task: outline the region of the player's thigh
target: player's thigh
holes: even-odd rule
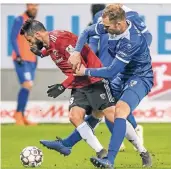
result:
[[[124,85],[124,80],[122,79],[118,76],[116,78],[111,81],[110,82],[110,87],[112,94],[115,99],[115,102],[117,102],[121,96],[121,94],[123,90],[125,83]]]
[[[27,82],[32,81],[32,75],[29,67],[27,63],[28,62],[25,62],[21,65],[20,65],[16,62],[14,61],[15,68],[18,78],[18,79],[21,85],[22,84],[23,84]]]
[[[69,112],[69,118],[72,124],[76,127],[78,127],[84,120],[85,115],[86,111],[86,110],[80,107],[76,106],[75,106],[71,108]]]
[[[73,107],[77,106],[78,107],[79,107],[85,110],[86,111],[90,111],[92,110],[87,99],[87,97],[83,91],[82,93],[82,89],[72,89],[71,93],[70,102],[69,100],[70,105],[69,106],[69,110]]]
[[[102,81],[94,84],[93,84],[90,89],[87,93],[87,95],[88,99],[94,110],[100,110],[104,115],[107,119],[113,122],[115,110],[114,112],[114,106],[115,104],[114,99],[111,93],[109,85],[109,82],[105,80]]]
[[[100,119],[104,117],[104,115],[103,111],[97,110],[93,111],[92,112],[92,116],[98,119]]]
[[[109,107],[114,105],[114,99],[111,93],[109,86],[109,82],[104,80],[99,82],[98,82],[91,85],[89,87],[87,91],[85,91],[85,93],[88,99],[89,104],[90,104],[94,111],[95,110],[103,110]]]
[[[127,103],[128,107],[129,105],[130,111],[131,113],[139,104],[142,99],[148,94],[149,90],[147,86],[143,80],[140,79],[142,78],[136,77],[135,78],[131,78],[127,83],[124,90],[123,91],[121,96],[119,100],[123,101],[123,102]]]

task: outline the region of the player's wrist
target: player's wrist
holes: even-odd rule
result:
[[[87,68],[86,68],[84,72],[85,75],[90,76],[91,76],[91,70]]]

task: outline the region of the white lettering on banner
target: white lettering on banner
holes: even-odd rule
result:
[[[69,123],[68,113],[68,109],[69,103],[64,101],[65,102],[43,102],[39,101],[41,102],[29,102],[26,112],[26,116],[29,120],[40,123]],[[137,122],[156,122],[154,123],[163,122],[171,122],[171,102],[143,102],[134,112]],[[14,123],[15,121],[13,117],[13,116],[15,112],[14,107],[15,109],[15,102],[2,102],[1,111],[0,109],[1,113],[0,119],[1,117],[1,123]]]

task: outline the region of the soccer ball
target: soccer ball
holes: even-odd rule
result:
[[[37,167],[41,165],[43,161],[43,154],[41,150],[34,146],[29,146],[25,148],[24,148],[20,154],[20,159],[23,165],[23,166],[28,167]]]

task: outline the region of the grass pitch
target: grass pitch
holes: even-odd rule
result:
[[[23,148],[27,146],[36,146],[40,148],[43,152],[44,156],[44,161],[39,168],[42,169],[94,169],[94,165],[93,167],[88,158],[95,155],[95,153],[84,141],[80,141],[72,150],[72,154],[67,157],[62,156],[54,151],[46,149],[46,148],[39,144],[39,140],[44,139],[55,139],[55,136],[59,136],[63,138],[66,136],[74,129],[72,125],[68,124],[62,124],[64,125],[57,124],[51,125],[47,124],[45,125],[41,125],[29,127],[21,127],[13,125],[2,125],[1,128],[2,135],[1,136],[1,153],[1,157],[2,169],[24,169],[19,159],[19,155]],[[144,127],[144,134],[145,144],[147,148],[151,153],[153,158],[153,165],[152,169],[171,169],[171,124],[142,124]],[[125,141],[126,147],[126,151],[119,153],[115,162],[115,168],[119,169],[137,169],[141,168],[141,159],[138,153],[134,151],[133,147],[129,142]],[[105,125],[101,124],[96,130],[96,134],[99,139],[106,149],[108,146],[110,135]]]

